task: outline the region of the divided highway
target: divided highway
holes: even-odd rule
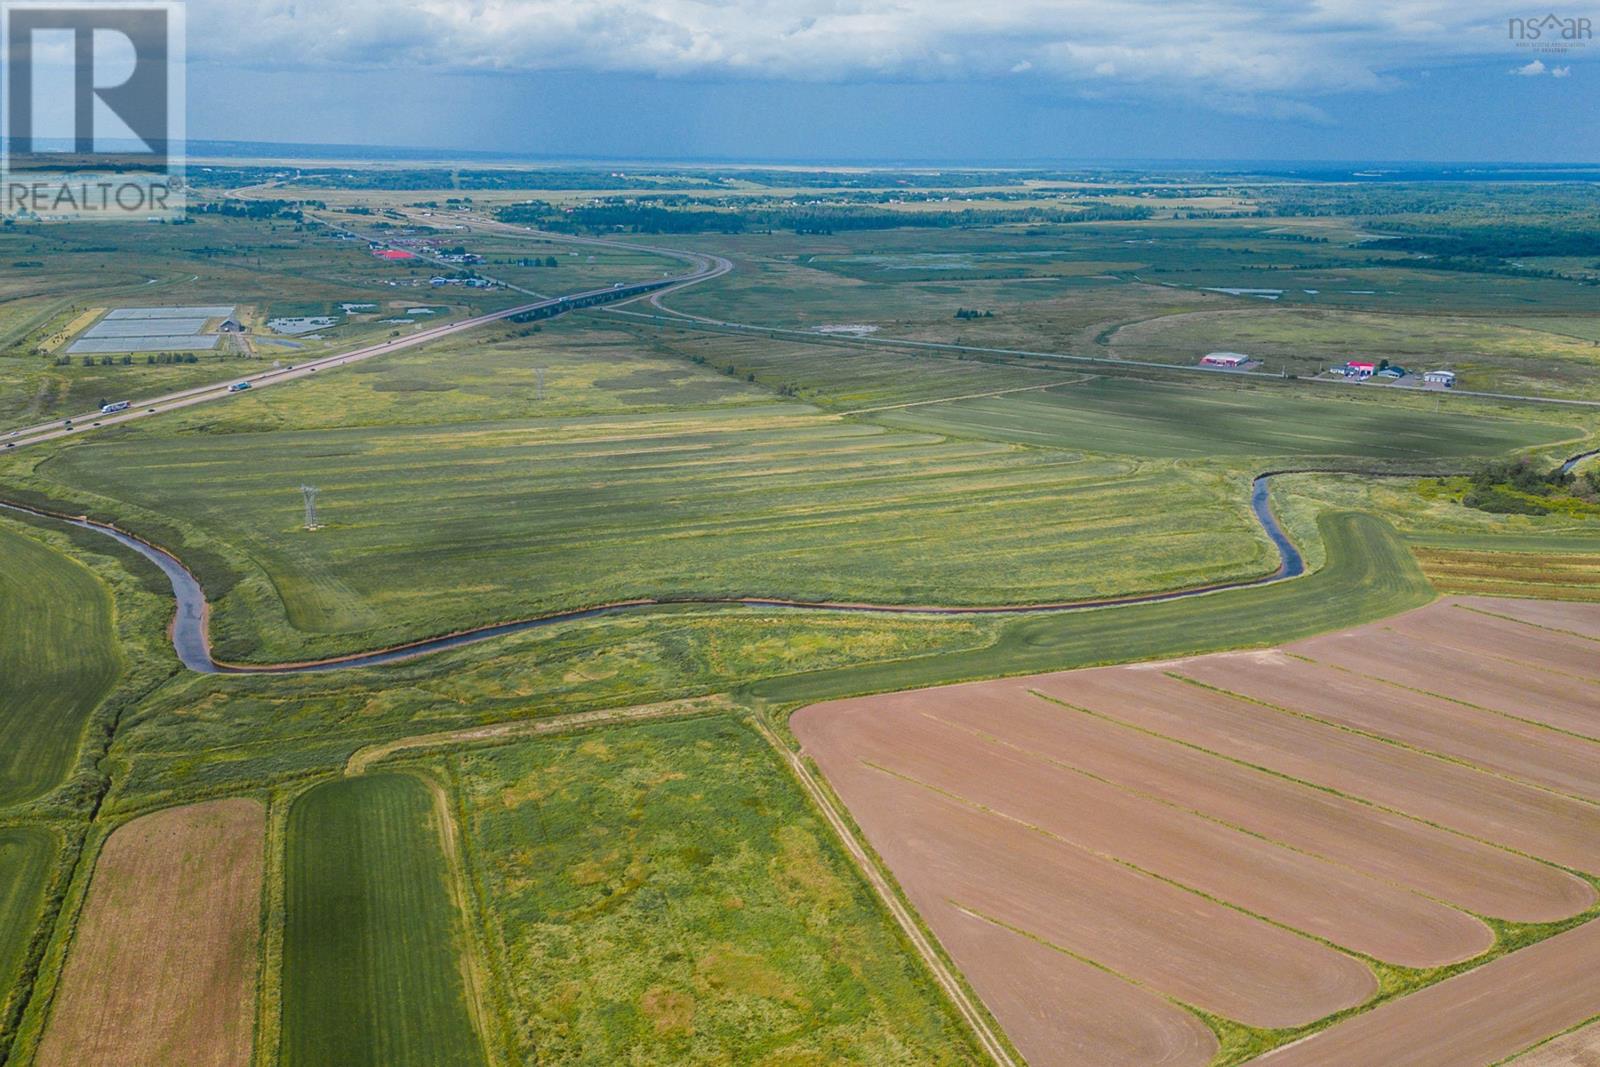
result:
[[[110,414],[92,411],[6,432],[2,452],[107,427],[236,395],[235,384],[247,383],[252,390],[303,378],[323,370],[423,345],[492,323],[518,317],[547,318],[580,308],[628,301],[653,293],[702,282],[720,276],[733,268],[731,262],[721,257],[661,249],[647,249],[688,262],[692,269],[680,275],[552,297],[426,329],[410,335],[276,369],[257,372],[217,383],[132,401],[126,410]],[[557,236],[575,243],[618,246],[637,251],[642,247],[614,242]]]

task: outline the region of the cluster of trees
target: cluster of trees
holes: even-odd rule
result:
[[[257,219],[284,218],[298,222],[303,221],[301,201],[277,200],[234,200],[230,199],[191,204],[186,208],[189,215],[218,215],[223,217]]]
[[[553,255],[542,257],[526,257],[515,260],[514,265],[522,267],[535,267],[554,268],[559,266],[559,260]]]
[[[980,311],[976,309],[958,308],[954,317],[961,320],[968,320],[984,318],[993,318],[994,314],[992,310]]]
[[[144,360],[145,365],[194,364],[199,363],[199,356],[195,353],[160,352],[146,354]],[[131,366],[135,361],[133,355],[125,353],[120,355],[103,354],[98,356],[92,355],[84,355],[81,360],[81,365],[85,367],[104,366]],[[64,367],[72,365],[72,356],[63,354],[54,359],[56,366]]]
[[[1580,475],[1559,468],[1546,469],[1526,459],[1489,462],[1471,475],[1469,488],[1461,500],[1465,506],[1496,514],[1545,514],[1557,509],[1553,505],[1563,500],[1575,499],[1600,505],[1600,468],[1588,470]]]

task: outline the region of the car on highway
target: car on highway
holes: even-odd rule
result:
[[[238,382],[228,386],[227,392],[239,392],[249,390],[252,385],[248,382]]]

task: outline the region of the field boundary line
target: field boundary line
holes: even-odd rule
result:
[[[471,743],[493,743],[601,726],[701,715],[733,709],[732,701],[724,694],[713,694],[704,697],[574,713],[542,719],[509,721],[483,726],[418,735],[360,747],[347,759],[343,773],[347,778],[362,775],[373,765],[398,753],[416,750],[442,748]]]
[[[439,827],[440,846],[449,875],[450,893],[461,930],[462,944],[458,953],[458,964],[472,1019],[486,1062],[496,1067],[507,1062],[491,1024],[492,1009],[489,1003],[491,977],[489,973],[487,950],[478,935],[461,844],[461,831],[453,812],[452,793],[432,775],[419,771],[409,772],[422,783],[432,796]]]
[[[888,910],[930,972],[994,1062],[1004,1067],[1023,1067],[1011,1054],[958,978],[945,963],[917,922],[909,906],[900,899],[852,831],[849,824],[798,754],[784,744],[763,720],[752,718],[756,729],[780,756],[828,822],[859,871]]]
[[[1085,375],[1074,380],[1053,382],[1043,384],[1017,387],[978,393],[857,409],[837,413],[839,417],[867,414],[871,413],[1000,396],[1023,392],[1047,390],[1061,386],[1082,384],[1095,379],[1099,375]]]

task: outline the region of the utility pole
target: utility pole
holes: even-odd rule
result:
[[[536,378],[537,382],[536,391],[536,400],[543,401],[545,397],[545,370],[542,368],[536,368]]]
[[[304,496],[305,510],[305,523],[304,528],[310,532],[320,528],[317,515],[316,504],[316,498],[319,492],[317,487],[302,485],[301,490]]]

